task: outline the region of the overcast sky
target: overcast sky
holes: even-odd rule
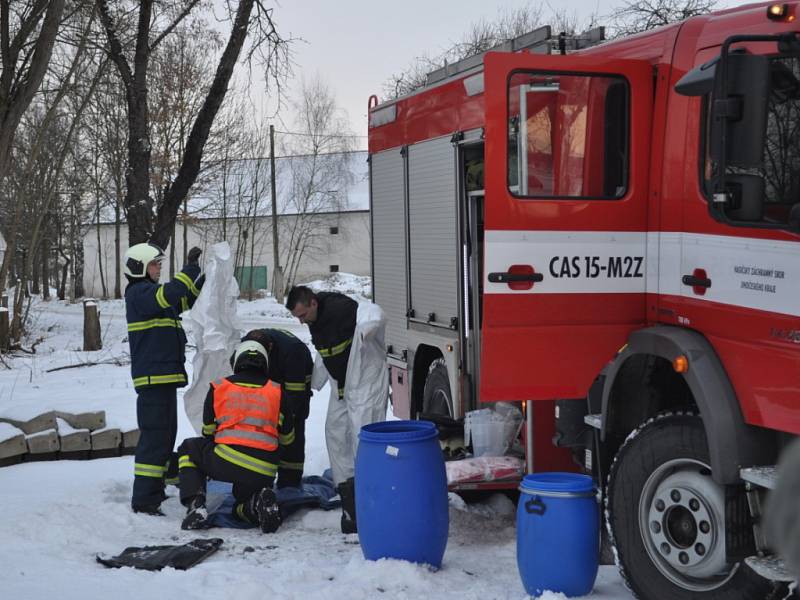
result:
[[[404,0],[400,1],[322,0],[283,0],[276,6],[274,17],[282,34],[304,39],[294,44],[295,78],[313,76],[316,71],[329,83],[340,105],[347,113],[354,133],[366,136],[367,101],[371,94],[377,94],[381,99],[383,83],[392,75],[401,72],[411,64],[414,58],[423,54],[436,55],[453,45],[472,24],[482,20],[495,20],[500,12],[533,4],[526,0],[507,0],[500,2],[481,0]],[[622,0],[551,0],[550,6],[576,14],[582,20],[595,13],[602,17],[621,4]],[[719,2],[720,6],[732,6],[747,3],[734,0]],[[359,140],[359,148],[366,148],[366,137]]]

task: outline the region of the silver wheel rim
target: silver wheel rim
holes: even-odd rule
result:
[[[713,590],[725,584],[735,573],[738,567],[728,565],[725,549],[725,513],[724,488],[712,480],[710,466],[693,459],[675,459],[662,464],[649,476],[642,489],[638,509],[639,526],[645,548],[652,562],[661,573],[674,584],[686,590],[700,592]]]

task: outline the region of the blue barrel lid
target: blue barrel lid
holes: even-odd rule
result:
[[[583,494],[594,492],[595,486],[593,479],[590,476],[582,474],[565,472],[544,472],[526,475],[523,479],[519,488],[521,492],[533,493],[540,492],[574,493]]]
[[[363,426],[359,434],[359,439],[363,441],[384,443],[389,442],[395,443],[424,441],[438,436],[438,430],[433,422],[421,420],[398,420],[378,422]]]

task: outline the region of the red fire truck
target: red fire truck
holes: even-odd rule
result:
[[[407,96],[383,103],[370,102],[369,136],[374,298],[388,315],[387,341],[395,415],[439,414],[457,418],[486,402],[519,401],[526,407],[528,465],[535,470],[585,469],[596,477],[621,571],[638,597],[649,599],[765,599],[777,593],[788,579],[760,526],[761,506],[774,482],[774,466],[782,448],[800,433],[800,24],[800,2],[743,6],[565,54],[568,40],[553,43],[546,28],[430,74],[426,86]]]

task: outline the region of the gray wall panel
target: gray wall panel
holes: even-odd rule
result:
[[[407,327],[406,323],[407,303],[406,231],[405,224],[403,157],[398,148],[371,155],[372,186],[373,254],[374,271],[373,288],[374,301],[380,305],[387,317],[386,344],[392,346],[393,353],[400,354],[407,346]]]
[[[432,312],[436,314],[436,322],[449,325],[451,317],[458,317],[458,256],[456,214],[456,184],[454,162],[455,152],[449,137],[444,137],[409,146],[409,221],[411,288],[411,305],[418,319],[427,319],[427,315]]]

